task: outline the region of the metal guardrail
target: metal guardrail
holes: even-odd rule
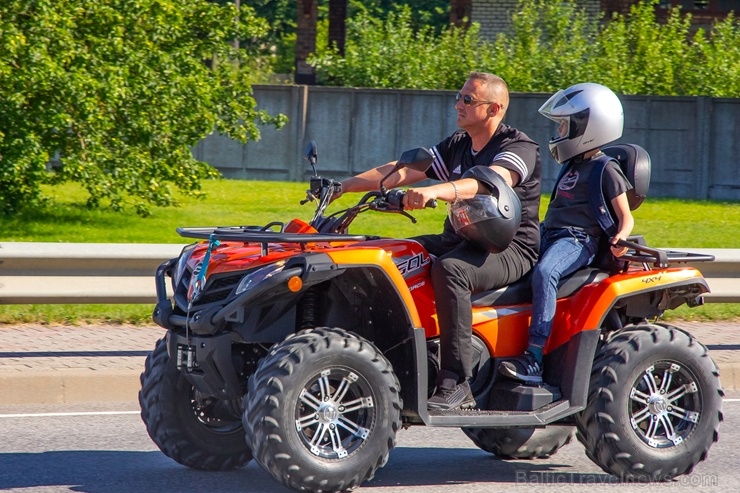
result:
[[[711,292],[705,295],[705,301],[708,303],[740,303],[740,249],[693,249],[687,250],[696,253],[714,255],[716,260],[710,262],[703,262],[694,264],[687,263],[699,270],[708,282]]]
[[[0,304],[83,304],[156,303],[156,293],[154,275],[156,269],[163,261],[178,256],[184,244],[108,244],[74,243],[10,242],[1,242],[0,247]]]
[[[184,244],[98,244],[74,243],[0,242],[0,304],[102,304],[139,303],[152,304],[156,302],[154,275],[156,269],[163,261],[177,256]],[[705,296],[705,302],[740,303],[740,249],[690,249],[691,252],[715,255],[716,261],[694,264],[708,281],[711,292]]]

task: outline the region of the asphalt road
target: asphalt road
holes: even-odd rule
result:
[[[291,491],[277,484],[254,461],[234,472],[210,473],[191,470],[177,464],[162,454],[148,437],[135,404],[98,404],[82,406],[0,406],[0,491],[31,493],[72,492],[107,493],[153,492],[286,493]],[[398,433],[398,445],[391,454],[388,464],[378,472],[375,478],[356,491],[363,493],[466,493],[509,491],[544,492],[583,492],[598,487],[604,491],[619,493],[638,492],[740,492],[740,453],[736,444],[740,442],[740,394],[727,395],[724,407],[725,420],[720,429],[720,440],[711,448],[708,460],[699,464],[691,474],[669,483],[625,484],[604,473],[586,457],[580,444],[574,441],[551,458],[528,461],[501,461],[477,448],[457,429],[415,427]]]

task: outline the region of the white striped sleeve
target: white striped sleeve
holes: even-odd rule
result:
[[[437,148],[435,146],[431,149],[434,157],[431,167],[433,172],[439,181],[449,181],[449,177],[450,173],[444,162],[439,155]]]
[[[517,172],[520,176],[522,181],[526,179],[531,174],[523,159],[516,153],[509,151],[505,151],[496,155],[493,160],[492,165],[502,161],[510,165],[503,167],[509,168]]]

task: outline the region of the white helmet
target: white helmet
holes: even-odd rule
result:
[[[563,133],[552,138],[549,143],[550,152],[559,164],[575,156],[600,147],[616,140],[622,136],[624,122],[623,107],[615,93],[605,86],[594,83],[581,83],[559,91],[547,100],[539,109],[539,113],[561,125],[566,125]]]

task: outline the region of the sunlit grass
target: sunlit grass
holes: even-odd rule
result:
[[[48,190],[54,202],[42,210],[25,213],[13,218],[0,218],[0,241],[66,242],[77,243],[187,243],[191,241],[177,235],[175,228],[185,226],[263,225],[273,221],[287,222],[295,217],[309,222],[314,212],[313,204],[299,205],[305,197],[306,183],[229,180],[203,181],[204,200],[179,196],[180,207],[154,208],[150,217],[142,218],[130,210],[118,213],[106,208],[91,210],[85,206],[85,191],[73,183]],[[644,236],[649,245],[668,248],[740,248],[740,203],[649,198],[634,214],[636,222],[634,232]],[[144,324],[151,323],[151,305],[0,305],[0,323],[127,323]],[[353,225],[351,233],[403,237],[440,231],[446,211],[442,205],[436,209],[414,212],[416,224],[398,214],[367,213],[360,216]],[[668,318],[707,320],[740,318],[740,304],[710,304],[692,309],[683,307],[668,314]],[[359,200],[360,194],[347,194],[329,207],[334,212]],[[543,195],[540,213],[544,219],[548,197]]]
[[[153,324],[151,317],[153,306],[144,304],[113,304],[109,305],[91,304],[80,305],[68,304],[44,304],[40,305],[0,305],[0,324],[7,324],[16,325],[21,324],[64,325],[109,324],[115,325],[126,324],[140,325]]]

